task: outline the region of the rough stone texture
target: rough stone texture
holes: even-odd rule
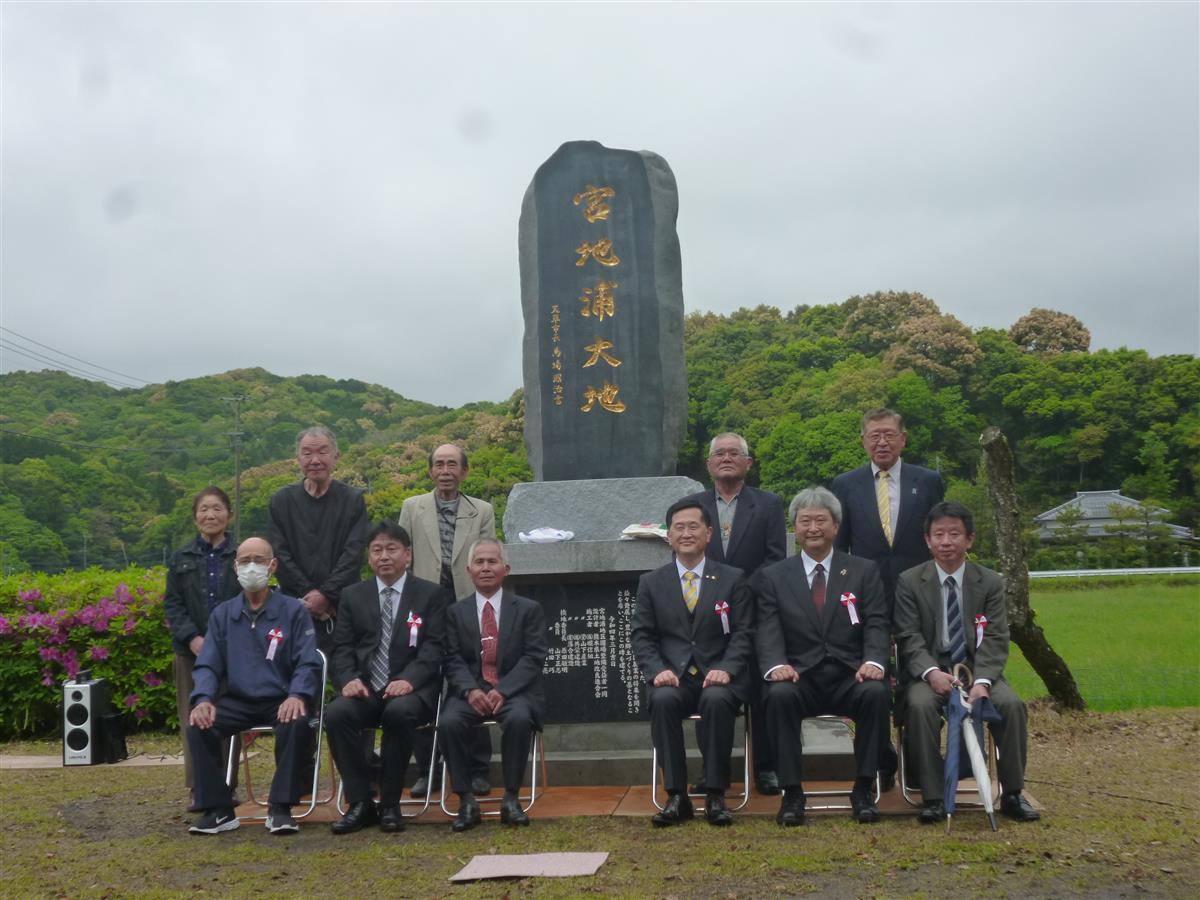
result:
[[[517,542],[519,532],[529,532],[535,528],[545,526],[575,532],[575,541],[559,544],[522,546],[549,548],[561,548],[580,541],[617,541],[623,529],[634,522],[663,522],[666,511],[673,502],[689,494],[703,490],[703,484],[684,476],[596,479],[518,483],[510,493],[503,519],[504,532],[510,542]],[[609,566],[580,563],[576,568],[556,571],[614,571]]]
[[[672,556],[669,545],[662,540],[638,539],[636,540],[582,541],[576,540],[558,544],[541,545],[533,544],[506,544],[506,554],[512,569],[511,579],[531,575],[566,575],[574,577],[581,575],[637,575],[665,564]]]
[[[675,226],[679,204],[675,180],[667,162],[654,153],[609,149],[594,141],[564,143],[537,171],[524,197],[519,228],[519,251],[524,322],[523,366],[526,408],[525,435],[529,462],[536,481],[569,479],[667,475],[673,473],[686,422],[687,404],[680,249]],[[590,186],[614,188],[608,218],[589,222],[573,198]],[[600,282],[615,283],[612,315],[583,317],[585,289],[595,292]],[[590,256],[578,267],[577,247],[609,238],[619,264],[606,267]],[[589,389],[603,390],[607,383],[618,390],[611,403],[625,405],[622,412],[608,411],[596,400],[586,413]],[[599,340],[612,343],[606,351],[619,367],[600,359],[585,367],[595,352],[585,349]],[[559,341],[553,341],[552,314],[558,308]],[[562,393],[556,399],[554,375],[561,376]]]

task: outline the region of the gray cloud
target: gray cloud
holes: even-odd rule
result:
[[[520,384],[520,317],[515,231],[522,195],[537,166],[565,140],[585,139],[663,154],[677,175],[687,308],[726,312],[741,305],[839,302],[852,294],[890,288],[920,290],[972,326],[1006,327],[1034,305],[1071,311],[1092,329],[1094,346],[1141,346],[1153,353],[1196,353],[1200,342],[1198,13],[1194,4],[750,5],[507,5],[121,4],[5,4],[2,10],[3,325],[76,355],[157,382],[249,366],[377,381],[413,397],[448,404],[503,397]],[[6,355],[4,368],[26,368],[28,361]],[[451,366],[467,354],[481,365]]]

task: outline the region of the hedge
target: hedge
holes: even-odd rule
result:
[[[61,683],[84,670],[112,682],[114,705],[127,712],[128,728],[157,728],[178,727],[171,671],[173,652],[164,614],[163,595],[165,568],[148,569],[134,568],[115,572],[95,568],[58,575],[23,573],[0,579],[0,739],[61,734]]]

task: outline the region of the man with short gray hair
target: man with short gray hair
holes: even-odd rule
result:
[[[767,725],[784,796],[776,822],[793,827],[804,821],[805,799],[802,784],[802,720],[807,717],[828,714],[850,716],[856,723],[854,746],[857,775],[851,797],[854,819],[862,824],[879,820],[873,788],[881,745],[888,733],[889,692],[883,678],[889,651],[889,621],[876,565],[832,549],[842,511],[837,498],[825,488],[815,487],[798,492],[789,507],[801,553],[763,569],[752,579],[751,588],[758,601],[756,642],[760,671],[768,683],[766,698]]]

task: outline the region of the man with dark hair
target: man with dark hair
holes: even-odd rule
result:
[[[301,599],[314,620],[318,647],[328,655],[332,652],[334,622],[342,590],[359,580],[368,521],[365,504],[360,491],[332,477],[339,456],[336,439],[330,430],[320,425],[301,430],[297,440],[297,461],[303,476],[301,481],[281,488],[272,496],[268,508],[268,535],[275,549],[278,565],[277,577],[282,590]]]
[[[789,507],[801,553],[759,571],[750,584],[758,602],[756,642],[762,676],[769,682],[766,698],[768,726],[784,796],[776,822],[792,827],[803,823],[806,803],[802,783],[802,720],[807,717],[828,714],[852,717],[855,722],[854,751],[857,775],[851,796],[854,820],[863,823],[879,821],[873,790],[880,748],[888,733],[889,692],[883,677],[889,650],[887,613],[876,565],[833,549],[841,514],[840,502],[828,489],[818,487],[799,491]]]
[[[890,408],[874,408],[863,415],[860,438],[870,460],[865,465],[836,477],[830,487],[842,505],[842,519],[834,545],[836,549],[876,562],[882,582],[889,628],[892,619],[896,580],[901,572],[930,558],[921,530],[928,511],[944,497],[944,483],[937,472],[900,460],[907,438],[902,417]],[[893,784],[896,768],[896,754],[892,742],[886,739],[882,746],[880,774],[886,788]]]
[[[1003,579],[998,573],[966,560],[975,539],[971,512],[960,502],[943,502],[932,507],[925,521],[925,540],[934,559],[901,573],[897,586],[894,624],[899,658],[901,702],[898,707],[905,722],[905,758],[915,761],[924,804],[918,816],[923,824],[945,820],[943,762],[939,749],[939,735],[947,698],[961,683],[953,673],[954,666],[963,662],[974,676],[967,697],[972,704],[989,698],[1004,720],[989,724],[999,752],[998,773],[1002,787],[1001,812],[1018,821],[1034,821],[1041,817],[1023,796],[1027,741],[1027,707],[1003,677],[1010,647]]]
[[[334,633],[333,684],[340,694],[325,712],[331,752],[344,781],[348,812],[330,827],[334,834],[351,833],[377,821],[384,833],[404,830],[399,802],[417,728],[433,720],[441,684],[441,668],[444,656],[445,610],[452,599],[446,589],[407,573],[411,541],[405,528],[383,521],[368,534],[368,563],[376,577],[345,588]],[[382,727],[379,809],[371,802],[367,761],[361,736],[363,729]]]
[[[541,675],[548,650],[544,615],[539,603],[503,589],[503,581],[510,569],[501,543],[493,538],[481,538],[470,546],[468,569],[475,591],[451,606],[447,614],[446,696],[439,733],[445,749],[453,790],[459,797],[459,807],[452,830],[466,831],[480,822],[481,812],[472,787],[470,736],[481,729],[482,721],[495,718],[500,724],[504,792],[499,813],[503,824],[526,825],[530,822],[517,797],[524,779],[533,733],[541,726],[545,702]]]
[[[689,498],[674,503],[666,513],[667,536],[676,560],[640,577],[630,643],[648,688],[648,701],[653,741],[660,755],[668,799],[665,808],[653,817],[654,826],[676,825],[694,815],[688,794],[683,719],[698,712],[702,719],[697,730],[704,764],[706,791],[705,816],[712,825],[723,826],[733,822],[723,796],[730,783],[730,758],[738,707],[751,699],[752,617],[741,571],[704,556],[714,529],[703,503]]]
[[[749,486],[746,477],[753,463],[747,442],[736,432],[718,434],[710,442],[707,467],[715,489],[690,495],[686,500],[700,502],[714,527],[705,555],[710,559],[740,569],[748,579],[762,567],[785,559],[787,555],[786,519],[782,502],[778,495]],[[758,680],[753,678],[752,740],[756,786],[760,794],[775,795],[780,792],[765,725],[765,711],[760,699]]]
[[[411,568],[415,576],[440,584],[451,592],[452,600],[473,594],[474,588],[468,570],[468,549],[480,538],[496,538],[494,508],[486,501],[461,493],[459,487],[470,471],[466,450],[454,444],[441,444],[429,453],[428,472],[435,487],[433,491],[406,499],[402,505],[398,523],[409,532],[413,542]],[[482,795],[490,792],[488,773],[492,749],[490,736],[485,728],[476,733],[472,756],[473,792]],[[432,787],[424,774],[419,776],[412,789],[413,797],[424,797],[428,791],[440,789],[440,766],[437,766]],[[421,758],[430,752],[433,737],[423,731],[418,736],[416,753]]]
[[[217,606],[208,620],[208,630],[193,671],[194,684],[187,737],[194,765],[195,805],[203,814],[188,829],[193,834],[218,834],[240,826],[233,807],[232,790],[226,782],[222,748],[226,738],[245,729],[270,723],[274,725],[276,770],[270,790],[266,828],[275,835],[298,831],[290,810],[299,801],[303,770],[309,750],[309,714],[321,683],[321,662],[315,646],[311,619],[300,601],[270,589],[268,582],[277,565],[269,542],[254,536],[241,543],[234,563],[243,592]]]

